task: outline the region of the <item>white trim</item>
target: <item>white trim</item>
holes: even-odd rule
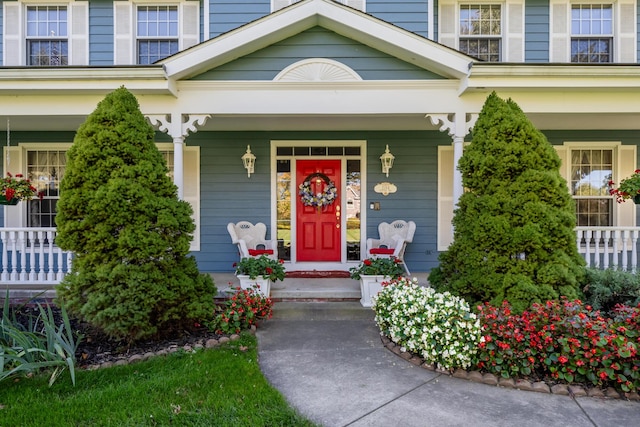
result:
[[[361,258],[365,248],[366,238],[367,211],[366,207],[367,193],[367,167],[366,163],[367,155],[367,140],[270,140],[271,168],[271,210],[271,219],[270,223],[271,235],[273,239],[277,238],[276,184],[277,176],[277,159],[289,158],[291,162],[292,186],[291,192],[292,198],[296,198],[295,180],[296,160],[332,159],[342,159],[341,167],[343,176],[341,184],[340,194],[346,194],[346,181],[343,177],[346,173],[346,160],[351,159],[359,159],[361,163],[361,190],[360,209],[361,232],[360,236]],[[295,261],[296,245],[296,204],[292,202],[291,211],[291,259],[288,263],[287,268],[292,271],[299,270],[345,270],[349,267],[358,263],[360,261],[347,261],[346,230],[346,215],[342,215],[341,222],[341,262],[299,262]],[[277,147],[299,147],[301,146],[325,146],[360,147],[360,155],[316,156],[277,156]],[[347,197],[341,197],[341,211],[346,213],[347,203]]]
[[[328,0],[307,0],[296,5],[271,14],[247,24],[160,62],[164,66],[169,78],[178,80],[191,77],[268,46],[316,26],[320,26],[422,68],[428,69],[445,77],[461,78],[466,75],[472,58],[437,44],[406,30],[380,20],[364,13]]]
[[[325,58],[310,58],[291,64],[274,77],[273,81],[302,82],[320,81],[327,82],[350,81],[363,81],[358,73],[348,66],[340,62]]]

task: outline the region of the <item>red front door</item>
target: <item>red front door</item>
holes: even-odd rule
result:
[[[341,213],[340,208],[341,172],[341,160],[297,160],[296,165],[296,183],[297,195],[296,199],[297,249],[296,257],[297,261],[341,261]],[[308,181],[307,192],[316,196],[306,198],[307,204],[303,203],[303,199],[300,194],[300,185]],[[322,206],[308,205],[318,201],[318,194],[326,196],[333,201]],[[332,194],[330,187],[332,182],[338,192]]]

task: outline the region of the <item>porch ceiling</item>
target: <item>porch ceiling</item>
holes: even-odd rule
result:
[[[211,117],[198,131],[327,131],[331,130],[342,131],[377,130],[437,130],[423,114],[389,115],[372,114],[368,115],[223,115],[218,114]],[[578,114],[574,113],[561,114],[557,113],[526,113],[535,126],[542,130],[576,130],[580,129],[595,130],[636,130],[640,121],[640,113],[603,114],[589,113]],[[12,116],[0,116],[0,132],[6,132],[7,124],[6,117],[10,117],[10,131],[75,131],[86,120],[86,116],[76,115],[58,116],[54,115],[40,116]]]

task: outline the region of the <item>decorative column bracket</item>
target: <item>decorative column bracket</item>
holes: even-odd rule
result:
[[[478,118],[478,113],[472,113],[460,114],[458,113],[451,113],[447,114],[428,114],[424,117],[429,119],[434,126],[439,126],[439,132],[447,132],[450,137],[463,137],[467,135],[475,125]],[[461,116],[465,118],[463,123],[459,123],[459,119]],[[462,132],[457,131],[459,127]]]
[[[155,115],[146,115],[153,126],[157,126],[160,131],[167,133],[173,138],[174,150],[174,183],[178,189],[178,198],[182,200],[184,197],[184,152],[183,147],[185,138],[188,134],[197,132],[197,126],[203,126],[210,115],[203,115],[171,113],[173,114]]]
[[[203,126],[211,116],[208,114],[161,114],[155,115],[151,114],[146,116],[152,125],[157,127],[160,131],[168,134],[174,138],[185,138],[190,133],[196,133],[199,127]],[[179,123],[174,123],[174,117],[176,116],[180,117]]]

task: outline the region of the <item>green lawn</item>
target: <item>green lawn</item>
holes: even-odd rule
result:
[[[198,426],[314,426],[289,407],[279,392],[271,387],[261,373],[257,361],[256,337],[244,333],[242,339],[211,350],[203,350],[193,353],[182,352],[131,365],[91,371],[77,371],[76,387],[72,386],[68,373],[64,373],[50,389],[47,384],[48,377],[44,375],[18,381],[5,381],[0,386],[0,426],[163,426],[167,425]]]

